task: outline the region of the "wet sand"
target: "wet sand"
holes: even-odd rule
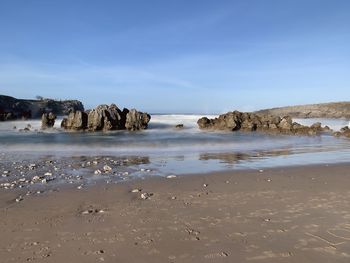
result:
[[[190,175],[173,178],[154,178],[107,185],[103,184],[88,187],[79,190],[75,187],[54,190],[41,195],[25,196],[25,189],[0,190],[0,262],[153,262],[344,262],[350,262],[350,164],[344,164],[268,169],[266,170],[235,171],[196,175]],[[25,198],[19,202],[14,201],[21,194]],[[142,193],[144,197],[151,196],[145,200],[141,198]],[[138,188],[141,192],[132,192]]]

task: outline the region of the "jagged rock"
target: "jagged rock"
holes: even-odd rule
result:
[[[313,135],[318,134],[325,131],[329,131],[329,127],[322,128],[321,124],[317,123],[310,127],[299,124],[300,123],[293,122],[291,116],[286,116],[282,118],[278,116],[266,115],[257,114],[253,113],[234,111],[235,112],[229,112],[221,115],[217,118],[213,119],[209,119],[206,117],[199,119],[197,123],[200,129],[227,130],[236,131],[240,130],[245,131],[263,131],[267,132],[288,134],[305,135]]]
[[[54,126],[56,118],[56,115],[51,112],[49,113],[44,113],[42,116],[41,123],[42,129],[52,128]]]
[[[68,117],[63,119],[61,126],[62,128],[70,130],[81,130],[98,131],[121,130],[127,129],[130,130],[135,130],[146,129],[151,117],[146,113],[139,112],[133,109],[129,113],[129,109],[124,108],[122,112],[115,104],[111,104],[110,106],[106,105],[98,105],[95,109],[86,112],[76,111],[71,112]]]
[[[90,131],[109,130],[113,130],[124,129],[125,125],[126,116],[125,115],[125,108],[122,112],[115,104],[113,104],[109,106],[107,105],[100,105],[96,108],[89,112],[88,117],[88,128]]]
[[[182,124],[179,124],[175,125],[176,130],[177,129],[181,129],[184,128],[184,125]]]
[[[125,128],[132,131],[138,130],[147,129],[149,121],[150,121],[151,117],[149,114],[141,112],[136,111],[138,110],[133,109],[129,111],[126,116]]]
[[[70,113],[67,118],[64,118],[61,123],[61,127],[65,129],[74,130],[83,130],[87,128],[87,125],[88,117],[87,113],[80,111],[76,111]]]
[[[291,117],[287,116],[285,118],[284,116],[278,125],[278,127],[284,130],[288,130],[292,129],[293,125],[293,122]]]

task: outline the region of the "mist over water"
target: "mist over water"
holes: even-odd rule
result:
[[[223,132],[203,131],[198,129],[196,122],[202,115],[153,115],[148,130],[138,132],[118,131],[88,133],[90,132],[67,132],[60,129],[61,118],[57,119],[54,130],[40,131],[40,120],[0,122],[0,152],[4,153],[12,158],[36,158],[40,156],[51,155],[59,157],[80,156],[101,156],[105,155],[118,156],[146,156],[150,158],[150,164],[145,165],[150,168],[155,168],[164,173],[188,173],[213,171],[225,169],[271,167],[286,165],[297,165],[319,163],[325,163],[346,162],[350,161],[350,139],[336,138],[330,135],[312,136],[269,135],[260,133],[248,132]],[[297,119],[300,123],[309,125],[318,121],[336,131],[348,124],[348,120],[311,119],[303,120]],[[34,131],[22,132],[18,130],[25,128],[29,123]],[[184,124],[184,129],[175,129],[176,124]]]

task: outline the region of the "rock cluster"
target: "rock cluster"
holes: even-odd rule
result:
[[[49,113],[45,113],[43,114],[41,119],[42,129],[52,128],[54,126],[56,118],[56,115],[51,112]]]
[[[312,135],[318,134],[321,132],[330,130],[327,126],[323,128],[320,123],[316,123],[311,126],[305,126],[295,122],[293,122],[292,118],[288,116],[282,118],[278,116],[268,115],[261,115],[253,113],[242,112],[236,111],[235,111],[220,115],[218,118],[212,119],[208,119],[207,117],[203,117],[197,121],[197,123],[200,129],[223,130],[227,130],[236,131],[240,130],[245,131],[261,131],[277,133],[289,134]]]
[[[341,128],[339,132],[337,132],[333,133],[333,135],[338,137],[343,136],[349,138],[350,138],[350,130],[349,126],[344,126],[346,127]]]
[[[94,109],[88,112],[78,111],[74,111],[69,114],[67,118],[64,118],[61,124],[61,127],[68,130],[79,130],[98,131],[121,130],[127,129],[128,130],[138,130],[147,129],[151,117],[148,113],[139,112],[135,109],[129,110],[125,108],[121,110],[114,104],[109,105],[100,105]]]

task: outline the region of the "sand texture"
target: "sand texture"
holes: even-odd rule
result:
[[[108,185],[99,185],[81,189],[75,187],[55,189],[42,195],[24,197],[18,202],[14,201],[22,193],[18,190],[0,190],[0,262],[153,262],[324,262],[350,262],[350,164],[279,168],[265,170],[237,171],[199,175],[192,175],[170,178],[154,178]]]

